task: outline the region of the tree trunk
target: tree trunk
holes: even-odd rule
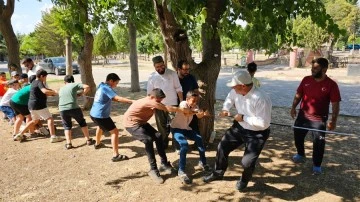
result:
[[[67,36],[65,40],[66,54],[66,74],[69,75],[73,75],[72,60],[72,44],[71,37],[69,36]]]
[[[96,84],[95,84],[92,72],[92,63],[91,63],[94,38],[92,34],[88,32],[84,34],[85,39],[84,46],[82,49],[78,58],[78,63],[80,67],[81,77],[81,82],[90,86],[90,91],[87,95],[91,97],[94,97],[96,90]],[[89,110],[91,107],[93,102],[93,98],[86,98],[84,102],[84,110]]]
[[[167,46],[164,42],[164,60],[166,67],[168,63],[168,53]],[[174,67],[175,69],[177,68],[175,67]]]
[[[210,114],[215,115],[214,107],[215,101],[216,80],[217,80],[221,64],[221,47],[220,38],[218,35],[218,28],[217,26],[220,19],[226,8],[226,0],[208,0],[206,4],[207,10],[207,16],[205,24],[202,25],[202,33],[201,31],[203,49],[202,56],[202,61],[200,64],[196,64],[192,58],[192,53],[186,31],[182,29],[176,21],[174,15],[167,10],[166,0],[160,5],[157,0],[153,0],[155,8],[163,36],[168,49],[173,67],[176,67],[177,62],[180,60],[184,60],[188,61],[191,67],[192,71],[191,73],[195,75],[198,80],[199,85],[199,89],[203,96],[200,102],[200,108],[209,110]],[[210,116],[202,119],[200,119],[200,131],[205,142],[208,142],[210,135],[214,128],[214,116]]]
[[[129,60],[130,58],[131,76],[131,92],[139,92],[140,90],[139,80],[138,61],[137,49],[136,42],[136,32],[137,32],[135,24],[129,18],[127,25],[128,25],[129,33],[130,53]]]
[[[16,65],[18,74],[22,74],[22,70],[20,65],[19,50],[19,44],[13,29],[11,22],[11,18],[14,11],[15,1],[16,0],[7,0],[6,6],[4,6],[4,0],[0,1],[0,13],[0,31],[2,34],[4,38],[7,47],[8,57],[8,69],[10,69],[10,65],[12,64]]]

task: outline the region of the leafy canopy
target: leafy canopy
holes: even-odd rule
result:
[[[102,27],[99,32],[95,37],[94,46],[94,54],[103,56],[105,58],[109,55],[116,52],[116,45],[114,40],[112,36],[107,27],[103,26]]]

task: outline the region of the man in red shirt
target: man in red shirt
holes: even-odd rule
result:
[[[339,113],[339,102],[342,101],[337,83],[328,77],[327,77],[326,72],[328,68],[328,60],[324,58],[318,58],[312,61],[312,70],[311,68],[312,75],[304,77],[297,90],[294,99],[290,113],[293,119],[296,117],[296,107],[299,103],[301,101],[299,112],[295,121],[295,126],[322,130],[326,130],[326,125],[329,130],[334,130],[336,127],[337,118]],[[311,131],[313,140],[313,174],[322,174],[321,165],[324,153],[325,143],[325,133],[319,132]],[[297,149],[297,154],[292,158],[295,163],[300,163],[305,161],[304,140],[308,130],[300,129],[294,129],[294,133],[295,145]],[[329,111],[330,101],[332,106],[332,113],[330,121],[327,123]]]

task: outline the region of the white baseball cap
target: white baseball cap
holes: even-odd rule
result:
[[[229,87],[233,87],[237,85],[245,85],[250,84],[252,83],[252,79],[250,74],[246,71],[241,70],[237,72],[233,75],[231,82],[227,83],[226,85]]]

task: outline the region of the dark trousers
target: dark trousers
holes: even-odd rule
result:
[[[166,163],[167,162],[167,158],[163,145],[163,141],[161,136],[159,132],[154,129],[149,123],[143,125],[132,127],[127,127],[126,130],[136,139],[144,143],[145,145],[145,150],[150,164],[150,168],[153,170],[157,170],[157,167],[153,143],[155,140],[156,147],[162,163]]]
[[[159,110],[155,109],[155,117],[156,123],[158,130],[161,135],[163,140],[164,148],[167,149],[169,144],[170,125],[172,119],[174,115],[171,113],[161,110]],[[172,138],[172,145],[176,147],[178,150],[179,146],[178,144],[175,140],[175,138]]]
[[[231,152],[241,145],[245,143],[245,151],[241,162],[244,169],[242,176],[242,181],[247,183],[251,179],[254,171],[256,162],[268,138],[270,133],[270,128],[263,131],[253,131],[245,129],[237,122],[235,120],[234,123],[226,132],[218,146],[216,157],[215,172],[220,175],[224,175],[225,172],[228,166],[228,157]]]
[[[312,135],[313,147],[313,155],[312,153],[313,160],[313,164],[318,167],[321,166],[322,160],[324,155],[325,143],[325,133],[322,132],[310,131]],[[302,127],[322,130],[326,130],[326,119],[323,121],[316,121],[308,120],[308,119],[304,117],[303,113],[299,113],[294,125],[300,127]],[[308,132],[308,130],[294,128],[294,135],[295,145],[297,149],[297,153],[302,156],[305,156],[304,141],[306,136]]]

